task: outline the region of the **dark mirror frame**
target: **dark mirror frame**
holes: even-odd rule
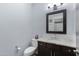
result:
[[[46,33],[53,33],[56,34],[54,33],[59,34],[66,34],[67,30],[65,29],[67,29],[66,26],[66,9],[62,9],[64,10],[60,10],[52,12],[46,14]],[[48,17],[49,15],[58,14],[59,13],[63,13],[63,31],[50,31],[48,30],[49,26],[48,21]]]

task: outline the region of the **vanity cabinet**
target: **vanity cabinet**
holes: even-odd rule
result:
[[[75,48],[65,46],[53,44],[51,43],[49,43],[38,41],[38,56],[75,56],[77,54],[75,53],[74,52]]]

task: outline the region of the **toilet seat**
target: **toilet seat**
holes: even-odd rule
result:
[[[36,48],[34,47],[27,47],[29,48],[25,49],[24,53],[25,57],[26,55],[29,56],[30,54],[34,54],[31,52],[35,51]]]

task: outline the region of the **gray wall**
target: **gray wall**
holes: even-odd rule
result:
[[[31,25],[30,20],[31,22],[31,12],[32,8],[31,10],[31,4],[18,4],[14,3],[16,4],[12,3],[14,4],[9,3],[11,4],[3,3],[5,4],[0,4],[0,55],[17,55],[17,53],[15,47],[16,45],[22,48],[22,50],[18,53],[21,55],[24,48],[28,46],[31,39],[32,39],[31,34]]]
[[[76,39],[77,49],[79,49],[79,3],[77,3],[76,6],[77,6],[76,9]]]
[[[41,3],[37,4],[39,3],[35,4],[32,4],[32,9],[33,13],[32,11],[33,16],[32,14],[33,20],[32,18],[33,26],[32,24],[33,29],[32,27],[33,31],[32,29],[33,39],[35,34],[39,34],[40,37],[50,37],[48,36],[52,37],[55,35],[53,34],[47,34],[46,31],[46,13],[54,11],[52,10],[54,9],[49,9],[48,11],[47,7],[48,5],[46,2],[45,4]],[[58,33],[56,37],[62,37],[62,38],[66,37],[67,40],[68,38],[68,37],[73,40],[76,41],[76,33],[75,24],[76,20],[75,22],[76,16],[76,5],[74,4],[66,4],[60,7],[58,7],[58,10],[63,9],[67,9],[67,34],[62,34],[64,35],[59,34]]]

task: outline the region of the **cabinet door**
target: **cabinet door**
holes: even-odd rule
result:
[[[64,56],[76,56],[76,54],[73,50],[75,49],[64,47],[63,46],[62,51]]]
[[[54,53],[54,55],[57,56],[75,56],[76,55],[73,51],[74,49],[63,46],[61,46],[55,45],[54,47],[54,51],[53,49]],[[53,52],[52,52],[52,53],[53,53]]]
[[[63,54],[62,50],[60,46],[55,45],[54,50],[54,55],[57,56],[63,56]]]
[[[41,45],[39,42],[38,47],[38,56],[51,56],[51,49],[46,46],[47,45]]]

